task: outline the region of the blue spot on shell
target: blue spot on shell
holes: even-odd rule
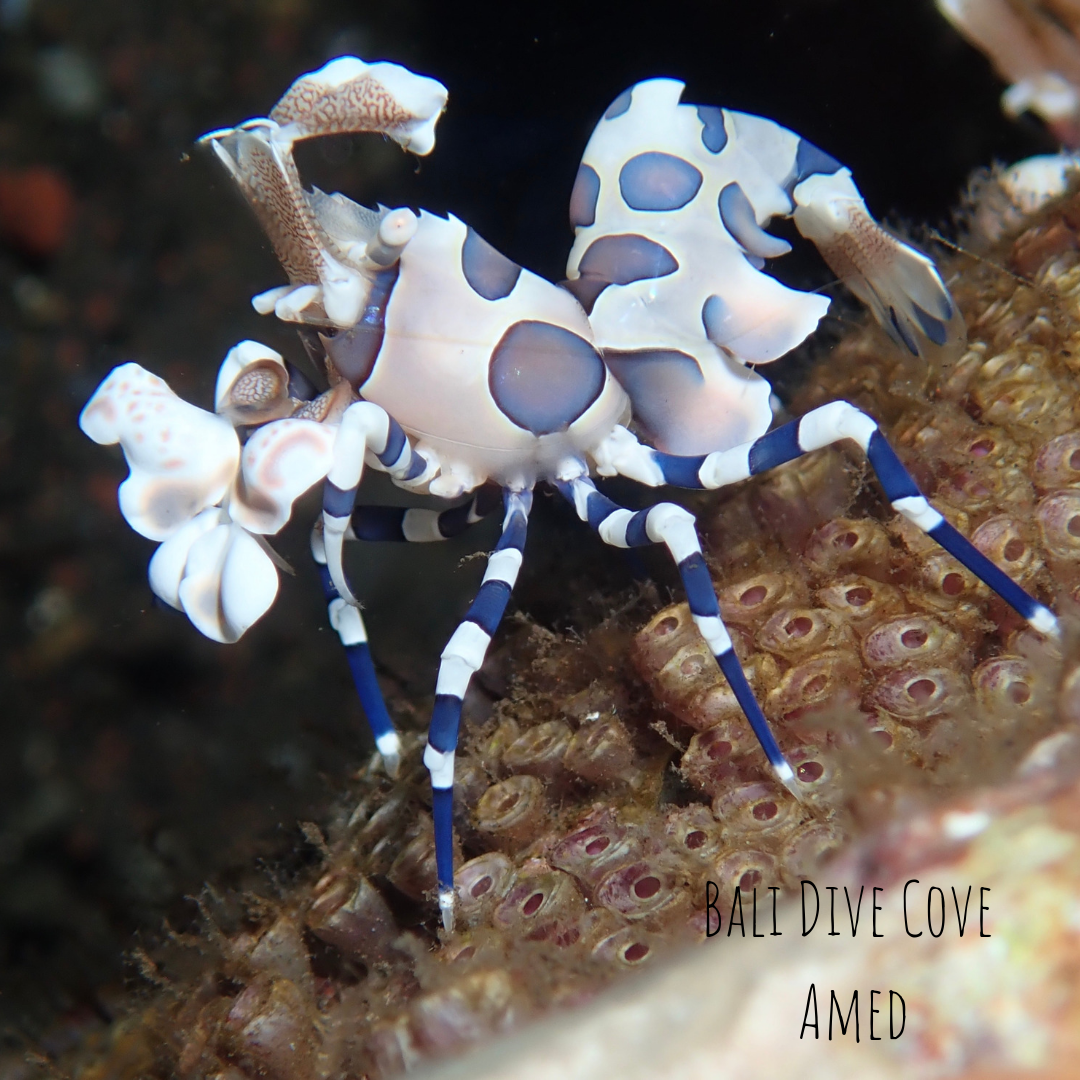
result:
[[[720,216],[727,231],[750,255],[762,258],[773,258],[791,251],[790,244],[767,233],[757,222],[755,212],[749,199],[738,183],[730,183],[723,188],[718,199]]]
[[[808,177],[815,174],[831,175],[843,168],[842,164],[807,140],[800,138],[792,177],[785,186],[789,195],[798,184]]]
[[[679,405],[693,397],[704,384],[704,377],[695,358],[678,350],[651,350],[631,351],[605,350],[605,361],[612,373],[627,392],[631,399],[634,418],[657,443],[666,444],[686,422]]]
[[[582,164],[579,168],[570,199],[570,222],[573,227],[586,227],[594,224],[596,207],[600,189],[600,178],[594,169],[586,164]]]
[[[944,346],[948,338],[948,328],[946,324],[929,313],[913,301],[912,307],[917,320],[928,339],[937,345]]]
[[[513,291],[521,272],[521,268],[482,238],[473,229],[468,228],[462,250],[462,269],[467,282],[483,298],[492,301],[504,298]]]
[[[606,371],[600,355],[590,343],[565,328],[538,321],[522,321],[511,325],[493,351],[489,368],[489,389],[496,404],[512,422],[538,436],[563,431],[590,407],[603,389]]]
[[[609,106],[602,118],[606,120],[611,120],[623,115],[629,110],[632,100],[632,87],[621,93]]]
[[[625,285],[639,280],[666,276],[679,269],[679,264],[672,254],[660,244],[638,234],[619,234],[599,238],[589,246],[579,264],[579,278],[563,284],[578,300],[590,314],[596,299],[609,284]]]
[[[625,163],[620,172],[619,183],[623,199],[632,209],[642,211],[674,211],[684,206],[696,196],[703,179],[700,171],[687,161],[664,152],[650,151],[635,156]]]
[[[702,309],[702,320],[705,330],[706,336],[715,343],[724,344],[729,336],[725,325],[733,314],[728,304],[718,295],[712,295],[706,299]]]
[[[587,314],[591,314],[597,298],[610,283],[598,278],[579,277],[573,280],[565,280],[558,282],[559,286],[563,288],[574,296]]]
[[[712,153],[718,153],[727,145],[728,137],[724,123],[723,110],[715,106],[697,106],[697,114],[703,125],[703,129],[701,137],[705,147]]]
[[[747,332],[745,321],[737,318],[738,313],[719,295],[710,295],[702,306],[702,320],[706,335],[714,344],[723,347],[729,346],[734,337],[741,336]],[[759,337],[767,332],[762,328]]]

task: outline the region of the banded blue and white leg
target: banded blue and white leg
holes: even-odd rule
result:
[[[558,481],[555,486],[574,506],[580,518],[593,528],[603,542],[613,547],[626,548],[661,543],[667,547],[678,568],[693,619],[713,654],[757,737],[776,776],[796,797],[800,797],[792,767],[784,756],[750,687],[722,620],[716,594],[703,557],[693,514],[673,503],[660,503],[648,509],[635,512],[619,506],[598,491],[586,476],[569,481]]]
[[[363,474],[366,454],[372,454],[377,467],[399,482],[419,486],[434,476],[438,469],[438,463],[415,451],[401,427],[385,410],[371,402],[361,401],[351,405],[344,412],[334,450],[334,459],[324,484],[323,499],[324,540],[327,565],[336,590],[343,600],[354,606],[358,603],[349,586],[342,566],[342,550],[345,534],[350,526],[356,492]]]
[[[397,778],[400,762],[401,743],[386,707],[377,679],[368,641],[366,627],[359,607],[346,602],[339,594],[327,565],[323,530],[317,527],[312,532],[311,544],[313,557],[318,567],[328,611],[329,622],[338,635],[344,649],[356,690],[366,719],[387,772],[393,778]]]
[[[443,541],[456,537],[491,514],[499,505],[501,498],[488,487],[483,487],[468,502],[446,510],[365,505],[357,506],[353,511],[350,524],[343,536],[346,541],[427,543]]]
[[[340,597],[327,566],[323,530],[320,523],[312,532],[312,553],[319,570],[331,625],[337,632],[342,643],[362,708],[389,776],[396,777],[400,761],[400,740],[394,728],[379,687],[368,643],[366,628],[359,608],[348,604]],[[378,506],[361,506],[354,509],[351,522],[345,533],[345,540],[412,542],[440,541],[454,537],[480,521],[495,509],[491,491],[484,487],[466,504],[443,511],[413,508]]]
[[[453,880],[453,831],[452,815],[454,763],[464,696],[472,676],[481,666],[492,637],[501,620],[520,569],[532,500],[532,490],[508,491],[504,493],[505,512],[500,540],[490,557],[481,586],[465,617],[442,652],[436,687],[436,695],[424,761],[431,775],[439,902],[444,928],[453,930],[454,885]]]
[[[871,417],[846,401],[837,401],[813,410],[800,419],[781,426],[754,441],[725,450],[694,457],[665,454],[640,444],[625,428],[617,432],[597,451],[603,474],[621,473],[653,486],[669,484],[686,488],[715,489],[735,483],[847,438],[854,440],[866,455],[894,509],[914,523],[1007,602],[1039,632],[1057,636],[1060,630],[1055,615],[1031,596],[947,522],[928,502]]]

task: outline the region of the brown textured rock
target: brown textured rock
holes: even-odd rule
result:
[[[225,1020],[225,1038],[232,1043],[235,1053],[258,1075],[267,1075],[283,1080],[310,1073],[319,1042],[313,1003],[294,983],[284,978],[253,982],[234,1001]]]
[[[495,784],[484,794],[476,808],[476,827],[483,833],[492,837],[496,843],[510,850],[519,849],[538,837],[549,824],[549,813],[542,782],[530,773],[512,776]]]
[[[386,877],[396,887],[409,898],[419,901],[434,893],[437,881],[435,859],[434,834],[431,824],[425,821],[425,826],[399,853],[387,872]]]
[[[694,735],[680,761],[680,770],[687,781],[709,797],[724,788],[749,768],[758,770],[766,765],[756,739],[743,718],[732,717]]]
[[[771,616],[756,636],[756,641],[761,648],[792,661],[817,655],[827,649],[848,649],[853,641],[851,630],[838,616],[836,612],[825,608],[792,607],[779,609]]]
[[[428,1055],[440,1055],[458,1050],[483,1038],[511,1028],[515,1022],[515,994],[511,975],[504,970],[483,970],[470,973],[445,989],[422,995],[413,1004],[410,1011],[410,1028],[418,1048]]]
[[[561,721],[549,721],[528,729],[506,747],[502,755],[502,763],[504,768],[515,773],[533,775],[542,779],[551,780],[562,775],[564,768],[563,759],[566,754],[572,738],[572,732],[568,725]]]
[[[833,943],[826,935],[769,937],[770,908],[758,912],[762,940],[725,939],[693,951],[573,1017],[561,1016],[463,1062],[428,1073],[432,1080],[534,1080],[553,1075],[580,1080],[603,1073],[635,1078],[661,1076],[709,1077],[742,1075],[751,1060],[755,1076],[783,1080],[794,1073],[885,1080],[911,1080],[931,1074],[973,1080],[994,1076],[1021,1076],[1052,1080],[1073,1075],[1080,1044],[1080,939],[1073,914],[1080,877],[1080,786],[1063,780],[1070,773],[1064,743],[1037,747],[1017,781],[998,792],[905,819],[891,835],[865,844],[829,877],[835,885],[870,880],[883,887],[880,940],[859,935]],[[852,1031],[828,1040],[825,1010],[821,1038],[798,1037],[811,981],[849,1004],[852,990],[873,986],[891,987],[905,998],[908,1029],[903,1043],[869,1042],[864,1001],[860,1042]],[[911,939],[901,931],[904,878],[979,883],[989,889],[985,928],[992,942],[969,930]],[[798,903],[778,909],[778,924],[787,931],[800,926]],[[972,836],[955,837],[972,814],[980,815]],[[678,1038],[671,1038],[672,1016],[678,1016]],[[820,831],[810,839],[819,846],[827,841]],[[717,971],[738,972],[738,978],[718,977]]]
[[[970,668],[971,660],[962,637],[937,619],[922,615],[912,614],[882,621],[862,641],[862,654],[868,666],[875,668],[891,668],[910,663],[936,662],[954,664],[961,668]]]
[[[327,874],[315,887],[315,899],[307,915],[307,926],[316,936],[351,957],[366,961],[384,960],[389,957],[393,941],[399,935],[393,917],[384,899],[365,877],[358,881]]]
[[[527,940],[552,940],[573,944],[576,939],[572,929],[584,908],[584,901],[572,877],[564,872],[553,869],[540,859],[524,865],[512,888],[493,913],[493,924],[498,928],[511,931]]]
[[[617,821],[609,809],[601,808],[592,812],[583,819],[575,830],[557,842],[551,853],[551,864],[571,874],[592,891],[614,869],[639,859],[644,847],[644,838],[639,829],[632,829]]]
[[[481,925],[489,921],[492,909],[503,899],[513,883],[515,875],[514,865],[507,857],[499,852],[487,852],[458,867],[455,876],[455,883],[458,905],[458,913],[465,926]]]
[[[610,783],[622,780],[632,782],[635,778],[635,765],[636,755],[633,744],[624,724],[614,715],[586,721],[571,738],[567,747],[563,763],[570,771],[583,779],[597,784]]]

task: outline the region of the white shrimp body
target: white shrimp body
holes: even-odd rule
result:
[[[504,485],[531,486],[536,480],[552,476],[567,458],[579,460],[629,414],[629,402],[619,384],[610,376],[593,342],[592,326],[578,302],[564,290],[513,263],[452,215],[446,219],[421,211],[417,232],[401,254],[398,274],[386,304],[384,337],[367,378],[356,387],[362,397],[383,407],[416,442],[418,452],[434,451],[444,473],[460,477],[465,491],[490,478]],[[349,331],[340,331],[327,345],[332,359],[343,352]]]

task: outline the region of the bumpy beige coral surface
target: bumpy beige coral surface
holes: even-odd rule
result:
[[[800,937],[801,906],[794,902],[777,912],[785,936],[757,941],[723,937],[610,995],[580,1016],[560,1016],[474,1057],[425,1074],[435,1080],[499,1078],[521,1080],[557,1075],[572,1080],[596,1076],[713,1078],[810,1076],[887,1078],[920,1077],[1073,1076],[1080,1043],[1080,981],[1075,974],[1080,940],[1076,917],[1080,880],[1080,786],[1063,778],[1075,772],[1080,743],[1072,732],[1039,743],[1012,782],[891,826],[826,874],[837,887],[874,881],[882,890],[878,940],[864,921],[857,935]],[[962,937],[951,910],[939,938],[930,935],[924,905],[931,883],[965,894],[960,884],[977,883]],[[858,1043],[852,1017],[845,1037],[837,1024],[830,1042],[830,994],[834,992],[846,1016],[855,990],[860,991]],[[810,985],[817,989],[819,1037],[805,1023]],[[902,1026],[898,1000],[890,1017],[890,989],[906,1002],[902,1035],[889,1039]],[[905,881],[916,879],[906,900],[913,939],[904,932]],[[979,891],[988,908],[979,923]],[[871,1040],[871,1004],[879,1010]],[[974,837],[956,834],[981,826]]]
[[[1043,641],[954,561],[892,513],[855,450],[823,450],[729,492],[691,497],[737,651],[807,794],[801,804],[777,786],[683,603],[662,608],[652,589],[606,602],[607,617],[582,634],[555,635],[525,623],[510,628],[482,674],[489,705],[474,701],[457,784],[459,932],[441,937],[432,900],[434,853],[420,734],[410,737],[399,783],[365,769],[338,815],[306,830],[319,865],[261,896],[204,897],[204,934],[170,937],[138,959],[149,983],[107,1045],[66,1064],[86,1080],[120,1077],[386,1077],[457,1054],[556,1009],[563,1027],[525,1036],[453,1073],[512,1075],[735,1075],[842,1069],[857,1075],[974,1075],[982,1067],[1055,1069],[1077,1049],[1076,898],[1080,890],[1078,794],[1069,789],[1071,730],[1080,715],[1074,644]],[[992,247],[976,238],[946,268],[970,331],[964,355],[923,360],[902,355],[874,328],[857,328],[817,362],[791,413],[843,396],[874,414],[943,514],[1030,591],[1068,616],[1080,585],[1080,201],[1065,202]],[[708,882],[729,902],[735,889],[795,898],[803,881],[893,886],[907,876],[993,889],[993,937],[835,939],[784,937],[706,944]],[[908,1033],[884,1048],[797,1038],[810,981],[829,990],[896,988],[908,1003]],[[604,988],[637,968],[643,974],[612,1000]],[[884,917],[895,922],[897,889],[889,889]]]

